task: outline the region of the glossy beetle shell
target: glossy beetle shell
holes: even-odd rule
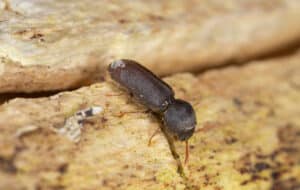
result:
[[[136,62],[131,60],[125,60],[124,59],[115,61],[109,65],[109,72],[112,78],[132,93],[141,103],[145,105],[153,111],[156,112],[163,112],[173,100],[174,93],[170,86],[157,77],[151,72]]]

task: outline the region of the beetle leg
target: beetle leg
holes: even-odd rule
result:
[[[153,139],[155,135],[159,132],[160,128],[157,128],[154,133],[153,133],[149,139],[148,144],[148,146],[151,146],[152,139]]]
[[[118,94],[105,94],[105,96],[110,96],[108,97],[113,96],[120,96],[124,94],[125,93],[120,93]]]

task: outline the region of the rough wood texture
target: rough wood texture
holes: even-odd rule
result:
[[[296,0],[249,0],[243,1],[237,0],[223,1],[197,0],[183,1],[179,0],[165,1],[156,0],[146,1],[130,1],[126,0],[114,1],[75,0],[71,1],[51,0],[0,0],[0,92],[27,92],[57,90],[78,87],[84,82],[97,78],[110,61],[117,58],[130,58],[139,61],[158,74],[169,74],[174,72],[196,70],[227,62],[231,60],[241,60],[250,58],[279,49],[295,41],[300,38],[299,12],[300,2]]]
[[[230,190],[235,189],[248,190],[252,189],[261,190],[290,190],[299,188],[300,184],[300,107],[300,51],[294,55],[267,61],[254,62],[242,67],[232,67],[221,70],[211,71],[199,76],[187,74],[178,74],[165,79],[174,89],[177,96],[191,102],[196,110],[198,123],[195,134],[190,141],[190,161],[184,166],[184,172],[177,172],[177,167],[182,165],[172,155],[165,137],[160,133],[153,138],[152,144],[148,147],[148,141],[151,135],[160,125],[159,120],[143,106],[136,102],[125,92],[109,81],[97,84],[74,91],[61,93],[47,98],[25,99],[20,98],[12,100],[0,107],[0,189],[146,189],[214,189]],[[70,140],[62,130],[78,111],[92,106],[100,106],[104,111],[83,121],[83,126],[78,134],[81,139],[76,143]],[[175,141],[175,151],[183,158],[183,144]]]

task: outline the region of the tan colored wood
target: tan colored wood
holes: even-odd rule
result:
[[[54,0],[27,0],[0,0],[0,93],[9,92],[30,92],[69,89],[97,80],[103,76],[103,71],[112,60],[122,58],[134,59],[142,63],[159,75],[171,74],[176,72],[195,71],[215,65],[221,65],[233,60],[243,60],[256,57],[282,48],[300,39],[299,11],[300,7],[299,1],[293,0],[269,0],[255,1],[251,0],[241,1],[237,0],[223,1],[198,0],[186,1],[177,0],[167,1],[154,0],[148,1],[99,1],[89,0],[85,1],[77,0],[68,1]]]
[[[19,98],[10,101],[0,107],[0,189],[96,189],[204,189],[244,190],[257,189],[265,190],[292,189],[299,186],[300,132],[300,91],[300,52],[289,56],[257,62],[252,62],[244,66],[213,70],[198,76],[187,74],[178,74],[164,79],[174,88],[177,97],[191,102],[195,108],[198,122],[194,136],[190,140],[190,160],[184,167],[184,176],[180,176],[177,170],[178,164],[171,154],[168,144],[162,133],[157,134],[152,140],[151,146],[148,146],[148,140],[162,122],[125,92],[109,81],[100,83],[74,91],[60,93],[50,97],[29,99]],[[75,113],[90,107],[101,107],[103,111],[83,121],[82,129],[75,122],[73,128],[65,128],[76,118]],[[184,143],[175,142],[175,150],[183,161],[184,158]],[[81,138],[79,142],[72,141],[75,133]]]

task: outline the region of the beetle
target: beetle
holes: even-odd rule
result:
[[[175,99],[174,92],[170,86],[136,61],[125,59],[121,59],[113,62],[109,65],[108,70],[112,79],[118,83],[123,87],[129,91],[136,99],[148,108],[153,112],[160,116],[164,124],[167,133],[171,135],[172,137],[181,141],[186,141],[186,162],[188,158],[188,140],[193,134],[195,130],[196,123],[196,119],[195,112],[191,104],[183,100]]]

